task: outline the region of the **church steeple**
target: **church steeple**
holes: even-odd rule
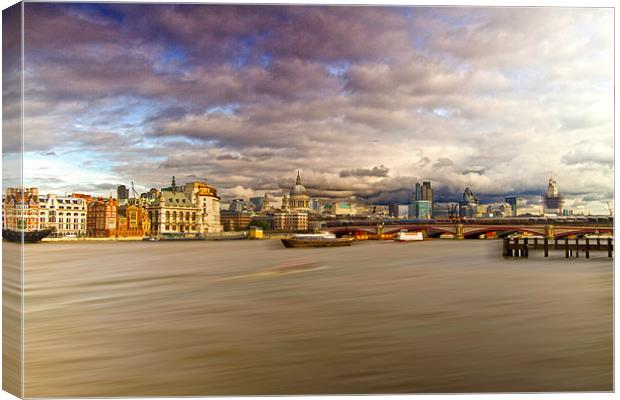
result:
[[[301,181],[299,169],[298,171],[296,181],[296,185],[300,185],[302,184]]]
[[[171,186],[174,187],[176,187],[175,176],[172,176],[172,182]]]
[[[262,211],[267,210],[270,208],[270,201],[267,192],[265,192],[263,199]]]

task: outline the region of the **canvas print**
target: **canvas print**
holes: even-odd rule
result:
[[[23,398],[86,397],[567,392],[609,392],[613,391],[614,12],[612,8],[399,6],[25,2],[3,9],[2,259],[3,263],[3,390]]]

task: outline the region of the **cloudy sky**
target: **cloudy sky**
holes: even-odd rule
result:
[[[370,202],[406,201],[416,180],[431,180],[440,198],[456,199],[468,185],[482,199],[495,199],[511,193],[534,197],[545,190],[550,173],[554,173],[570,207],[607,213],[605,202],[613,198],[613,17],[612,9],[359,7],[102,4],[59,4],[25,3],[25,183],[44,192],[109,194],[119,184],[134,181],[139,191],[168,184],[173,174],[179,182],[200,178],[216,186],[225,199],[281,192],[292,185],[298,169],[312,195],[342,199],[355,198]],[[17,143],[4,139],[5,160],[16,156]]]

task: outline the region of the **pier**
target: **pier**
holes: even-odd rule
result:
[[[545,257],[549,257],[549,251],[556,251],[563,252],[565,258],[577,258],[581,257],[590,258],[590,252],[606,252],[609,258],[613,258],[613,237],[593,238],[576,238],[572,239],[566,238],[558,238],[552,239],[544,237],[507,237],[503,239],[503,248],[502,253],[504,257],[521,257],[525,258],[529,257],[530,251],[542,250]]]

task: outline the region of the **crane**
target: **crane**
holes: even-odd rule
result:
[[[131,181],[131,186],[134,197],[134,204],[137,204],[138,200],[138,196],[139,198],[137,191],[135,190],[134,183],[135,182]]]
[[[609,212],[609,216],[613,216],[613,211],[612,209],[609,201],[606,202]]]

